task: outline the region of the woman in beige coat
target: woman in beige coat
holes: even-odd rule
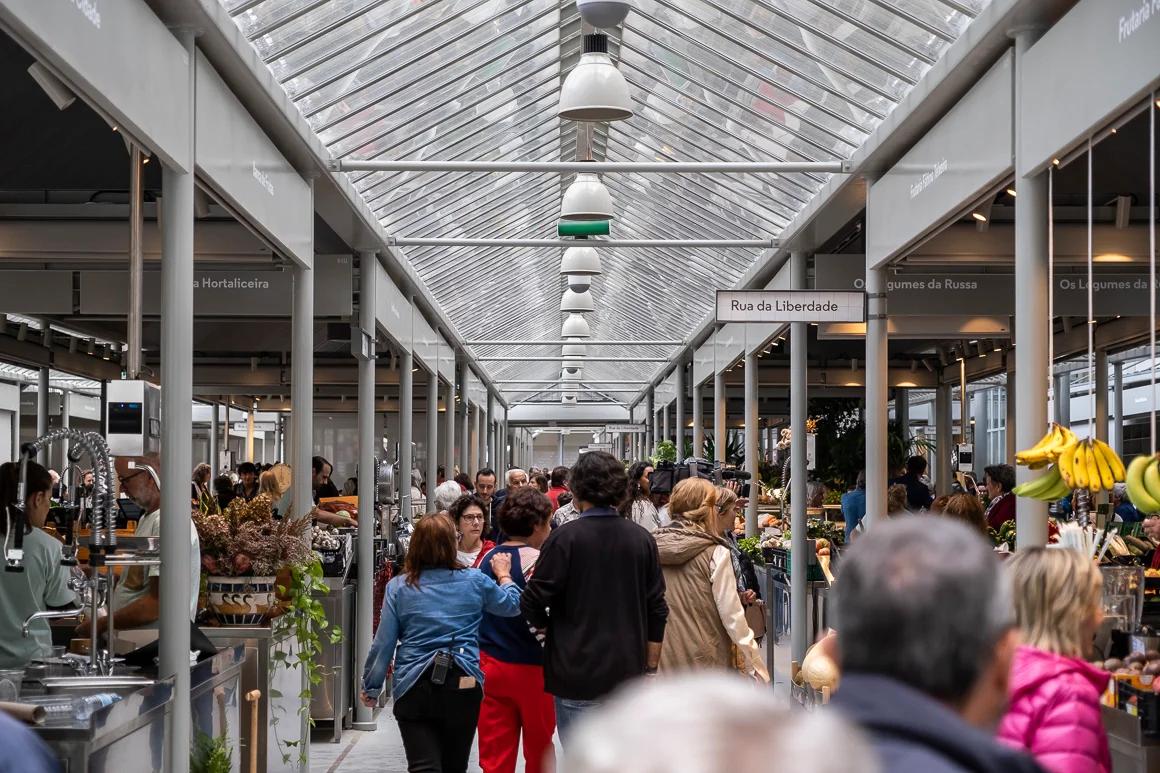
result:
[[[654,531],[666,586],[666,597],[669,613],[660,662],[661,672],[703,669],[733,669],[737,664],[744,673],[766,682],[769,678],[752,631],[747,623],[737,590],[737,583],[728,546],[717,532],[717,489],[709,479],[689,478],[674,487],[670,499],[671,525]]]

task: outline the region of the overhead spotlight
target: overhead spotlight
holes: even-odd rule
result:
[[[574,404],[578,402],[578,396],[575,394],[563,394],[561,398],[561,402],[565,404]]]
[[[567,76],[562,87],[558,108],[559,117],[572,121],[605,122],[629,119],[633,114],[632,104],[626,81],[607,54],[607,36],[601,33],[584,34],[582,55],[578,64]]]
[[[1126,229],[1130,225],[1132,198],[1131,196],[1116,196],[1116,203],[1115,225],[1117,229]]]
[[[578,375],[582,370],[583,364],[578,360],[566,360],[568,359],[562,361],[562,368],[565,374],[570,375]]]
[[[988,355],[982,343],[980,341],[977,345],[978,356],[981,358],[984,358]]]
[[[582,377],[582,369],[578,368],[562,368],[561,373],[561,379],[566,382],[572,382],[579,381]]]
[[[631,8],[630,3],[625,0],[576,0],[577,10],[584,21],[596,28],[606,29],[615,27],[623,22]]]
[[[561,338],[589,338],[591,335],[591,330],[589,324],[581,314],[569,314],[562,325],[561,334]]]
[[[28,67],[28,73],[47,95],[58,109],[62,111],[68,108],[76,99],[76,95],[58,77],[37,61]]]
[[[1017,195],[1016,189],[1013,187],[1007,187],[1005,192],[1013,198]]]
[[[580,172],[566,190],[563,197],[560,215],[560,219],[574,221],[603,221],[613,219],[614,215],[610,193],[597,174]]]
[[[89,339],[87,342],[87,354],[91,356],[95,356],[95,340]]]
[[[977,221],[981,223],[985,223],[989,220],[985,215],[980,212],[976,211],[972,213],[972,217]]]
[[[594,311],[594,304],[591,292],[577,292],[571,289],[566,289],[563,295],[560,306],[560,311],[570,313],[586,313]]]
[[[583,275],[570,274],[566,276],[568,288],[577,293],[586,293],[590,288],[592,280],[591,276]]]
[[[70,354],[76,354],[78,346],[78,339],[70,336],[68,349]]]
[[[1002,352],[1002,346],[1000,340],[993,340],[993,352]]]
[[[566,275],[598,275],[602,273],[602,268],[598,253],[595,248],[588,246],[568,247],[564,252],[559,273]]]
[[[562,345],[562,356],[569,358],[581,358],[587,356],[587,349],[585,345],[581,343],[570,343]]]

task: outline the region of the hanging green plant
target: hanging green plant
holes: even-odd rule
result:
[[[212,736],[199,730],[193,744],[190,755],[190,773],[232,773],[231,747],[225,732],[219,737]]]
[[[664,462],[675,462],[677,457],[676,447],[674,442],[666,439],[661,441],[657,444],[655,452],[652,458],[653,463]]]

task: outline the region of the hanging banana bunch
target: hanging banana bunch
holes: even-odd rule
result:
[[[1143,455],[1135,457],[1127,469],[1126,483],[1128,496],[1134,506],[1144,514],[1148,515],[1160,512],[1160,468],[1158,464],[1160,460],[1160,455]]]
[[[1127,480],[1131,492],[1131,475],[1116,452],[1104,441],[1090,438],[1081,440],[1069,429],[1054,422],[1047,434],[1033,447],[1015,454],[1017,464],[1034,469],[1049,467],[1047,474],[1016,487],[1013,491],[1019,496],[1048,501],[1054,501],[1065,497],[1075,489],[1086,489],[1093,494],[1111,490],[1115,483]],[[1154,458],[1152,464],[1156,485],[1156,492],[1160,496],[1160,472]],[[1154,502],[1156,509],[1160,511],[1160,502]]]

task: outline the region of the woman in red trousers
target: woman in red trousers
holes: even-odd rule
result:
[[[553,699],[544,689],[542,640],[521,617],[503,618],[485,613],[479,635],[481,666],[484,676],[484,695],[478,723],[479,741],[479,762],[484,773],[514,773],[522,735],[526,773],[551,773],[554,769],[554,746],[555,716]],[[532,573],[542,544],[549,534],[552,509],[550,500],[536,488],[528,486],[512,490],[498,514],[499,525],[508,540],[492,550],[490,556],[502,552],[511,556],[511,578],[523,588]],[[491,575],[489,560],[481,562],[481,572]]]

